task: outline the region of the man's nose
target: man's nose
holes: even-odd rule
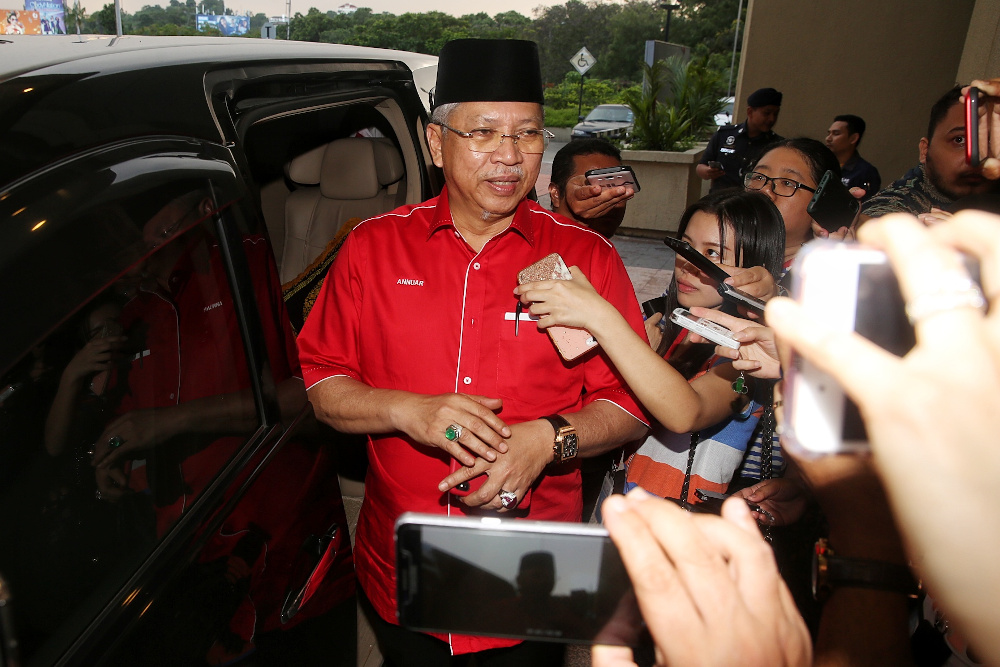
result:
[[[492,154],[492,161],[507,164],[515,164],[523,161],[523,155],[512,136],[501,136],[502,142]]]

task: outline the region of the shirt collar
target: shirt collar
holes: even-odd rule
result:
[[[530,213],[530,205],[526,197],[518,205],[511,223],[500,235],[505,234],[511,230],[517,231],[530,245],[534,245],[534,228],[533,217]],[[448,189],[446,184],[438,198],[434,214],[430,221],[427,235],[428,241],[434,233],[443,228],[450,228],[455,230],[448,199]]]

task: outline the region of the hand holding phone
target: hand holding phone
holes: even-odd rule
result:
[[[561,356],[568,361],[574,360],[599,345],[597,341],[586,329],[576,327],[558,326],[550,326],[546,330]],[[552,253],[520,271],[518,275],[518,284],[549,280],[572,280],[572,275],[561,256],[557,253]],[[519,325],[520,313],[515,313],[516,321],[515,326]]]
[[[735,349],[740,348],[740,343],[732,338],[732,332],[727,328],[704,317],[697,317],[684,308],[676,308],[670,316],[670,320],[688,330],[698,334],[716,344]]]
[[[596,185],[603,188],[616,187],[631,187],[635,193],[641,190],[640,185],[632,167],[627,165],[618,166],[589,170],[584,173],[586,180],[590,185]]]
[[[835,232],[844,226],[850,228],[860,209],[860,201],[851,194],[849,190],[831,170],[827,170],[822,177],[810,202],[807,206],[807,212],[827,232]]]
[[[721,162],[717,161],[710,161],[706,163],[708,167],[714,169],[719,170],[725,172],[724,166]]]

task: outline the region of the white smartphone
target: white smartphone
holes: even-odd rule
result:
[[[739,349],[740,343],[732,338],[732,331],[726,327],[706,318],[694,316],[691,312],[683,308],[676,308],[669,317],[671,321],[717,344],[734,349]]]
[[[809,314],[833,331],[854,331],[896,355],[905,355],[915,344],[914,331],[907,318],[898,283],[883,251],[854,244],[817,240],[805,246],[796,259],[792,269],[793,281],[792,294]],[[867,451],[869,446],[867,434],[857,406],[847,398],[836,380],[797,354],[785,375],[783,440],[798,454],[816,455]]]
[[[604,528],[589,524],[404,513],[395,525],[397,568],[398,618],[401,625],[415,630],[575,643],[603,643],[635,646],[643,628],[630,580],[617,550]]]

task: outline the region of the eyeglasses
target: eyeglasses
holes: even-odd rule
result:
[[[777,178],[769,177],[759,172],[751,171],[744,176],[744,185],[747,190],[758,191],[763,190],[769,182],[775,195],[785,197],[790,197],[794,195],[796,190],[802,189],[808,192],[815,193],[815,189],[794,180],[786,178]]]
[[[459,130],[442,123],[436,123],[464,138],[469,140],[468,147],[472,152],[491,153],[497,150],[502,144],[505,138],[511,138],[514,145],[524,154],[543,154],[548,143],[555,135],[544,129],[531,129],[523,130],[515,134],[504,134],[495,129],[489,128],[480,128],[467,132]]]

